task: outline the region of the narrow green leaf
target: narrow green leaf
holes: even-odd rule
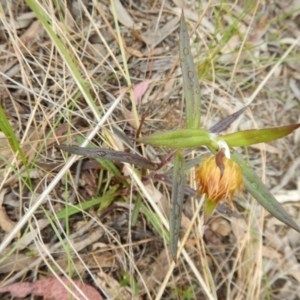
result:
[[[207,224],[207,222],[209,218],[213,212],[216,207],[218,203],[217,201],[210,199],[206,198],[204,204],[204,209],[203,207],[204,215],[204,224]]]
[[[179,149],[199,146],[203,145],[207,145],[211,143],[210,139],[210,135],[207,129],[181,129],[177,130],[171,131],[150,135],[151,136],[145,136],[137,140],[140,142],[148,144],[155,146],[163,146],[171,148],[175,148]]]
[[[100,204],[102,208],[108,206],[119,194],[119,192],[117,192],[118,186],[113,186],[104,196],[95,198],[91,200],[72,206],[68,207],[57,213],[56,217],[59,219],[62,219],[66,217],[66,212],[68,213],[68,217],[69,217],[77,213],[84,211],[93,206],[98,205]]]
[[[177,258],[177,246],[179,238],[180,229],[181,221],[182,209],[184,198],[185,184],[186,180],[185,173],[185,161],[183,156],[181,152],[177,151],[174,157],[173,179],[172,190],[172,204],[170,218],[170,244],[172,257],[176,262]]]
[[[9,120],[8,120],[6,115],[1,105],[0,106],[0,129],[4,134],[7,138],[8,142],[12,148],[13,151],[19,155],[21,159],[24,166],[26,167],[27,165],[27,160],[21,148],[18,140],[15,134],[13,129],[10,124]]]
[[[136,202],[134,206],[134,208],[132,212],[131,222],[131,226],[135,226],[137,222],[142,202],[142,199],[140,194],[138,194],[137,197]]]
[[[200,87],[198,78],[191,51],[189,40],[189,35],[186,27],[185,20],[183,12],[182,13],[180,25],[180,48],[180,59],[183,78],[184,95],[186,102],[186,116],[187,128],[198,128],[200,123],[201,113],[201,102]]]
[[[150,210],[149,209],[149,208],[142,203],[141,206],[141,211],[147,218],[151,224],[162,238],[168,243],[169,241],[169,236],[164,228],[164,227],[158,215]]]
[[[300,228],[294,221],[290,216],[282,207],[280,204],[261,181],[252,168],[249,163],[248,163],[238,154],[235,152],[233,152],[231,158],[241,166],[243,172],[244,178],[244,183],[246,188],[257,201],[270,213],[279,220],[299,232],[300,232]]]
[[[129,286],[133,289],[134,293],[134,295],[138,295],[139,291],[138,285],[135,279],[128,273],[124,270],[121,271],[122,280],[120,282],[120,286],[122,287]]]
[[[225,141],[231,147],[242,146],[246,146],[259,143],[273,141],[286,136],[295,130],[300,127],[300,123],[279,127],[262,129],[254,130],[256,129],[250,130],[240,131],[235,133],[217,137],[218,138]]]

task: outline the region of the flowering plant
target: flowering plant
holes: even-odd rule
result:
[[[186,105],[186,129],[175,130],[142,137],[138,141],[156,146],[162,146],[179,149],[193,147],[206,146],[214,155],[204,159],[196,169],[196,179],[198,186],[196,195],[205,194],[204,213],[204,219],[207,220],[220,200],[225,199],[232,200],[235,191],[240,192],[244,186],[260,204],[276,218],[299,232],[300,228],[292,219],[276,200],[250,166],[232,147],[243,146],[272,141],[284,137],[300,127],[300,123],[274,128],[241,131],[225,135],[219,134],[247,109],[247,106],[209,129],[199,129],[201,114],[201,105],[200,88],[196,71],[190,49],[188,32],[182,15],[180,27],[180,57]],[[181,151],[177,150],[174,159],[174,164],[172,192],[172,209],[170,217],[170,238],[172,255],[175,261],[177,256],[177,247],[184,194],[185,178],[185,162]]]
[[[177,249],[181,220],[183,200],[186,193],[186,172],[185,161],[181,149],[194,147],[205,146],[211,151],[212,156],[204,159],[196,169],[195,179],[198,185],[196,195],[205,194],[204,211],[204,217],[205,223],[221,199],[226,199],[231,202],[235,192],[240,193],[243,187],[269,212],[279,220],[299,232],[300,228],[282,207],[262,182],[250,165],[232,147],[244,146],[271,141],[284,137],[300,127],[300,123],[274,128],[246,130],[224,135],[220,134],[247,109],[247,106],[234,113],[209,129],[199,128],[201,116],[201,105],[200,88],[196,71],[190,49],[188,32],[182,14],[180,28],[180,57],[186,106],[186,129],[174,130],[142,137],[137,141],[155,146],[163,146],[177,149],[174,155],[170,155],[164,162],[174,158],[172,189],[172,207],[170,217],[170,237],[171,251],[173,259],[177,260]],[[155,163],[139,155],[121,151],[115,151],[102,148],[84,148],[73,146],[59,145],[58,148],[71,153],[109,160],[126,162],[154,171],[148,176],[160,179],[160,174],[156,173],[165,163]]]

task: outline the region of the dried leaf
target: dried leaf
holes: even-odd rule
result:
[[[27,282],[21,282],[17,283],[4,287],[0,287],[0,293],[10,292],[13,297],[25,297],[30,294],[37,296],[42,296],[46,299],[63,300],[69,300],[71,295],[64,285],[56,278],[48,278],[46,279],[39,280],[33,283]],[[103,300],[103,298],[95,288],[77,280],[72,281],[73,284],[71,287],[70,284],[70,280],[61,277],[61,281],[72,290],[73,294],[76,295],[77,299],[84,299]],[[83,297],[81,293],[77,291],[78,290],[72,286],[76,285],[86,297]]]
[[[43,34],[43,26],[42,28],[41,23],[39,20],[35,20],[35,21],[31,23],[30,27],[23,33],[21,37],[21,41],[25,44],[26,44],[29,42],[33,43],[34,42],[38,39],[39,36]]]
[[[9,218],[4,207],[0,207],[0,226],[6,233],[10,233],[15,226],[17,224]],[[21,236],[20,232],[18,232],[16,236],[19,237]]]
[[[154,292],[156,288],[157,282],[162,282],[166,276],[170,267],[169,264],[165,262],[168,261],[168,253],[165,247],[164,249],[153,262],[149,264],[147,268],[142,272],[141,273],[141,277],[143,278],[139,278],[138,285],[140,290],[144,291],[145,289],[145,285],[144,285],[146,282],[146,288]]]
[[[249,44],[250,43],[254,45],[259,43],[259,42],[265,34],[266,33],[269,26],[269,21],[267,16],[264,16],[257,25],[254,31],[254,34],[251,35],[249,40]]]
[[[114,3],[115,8],[118,20],[120,23],[128,28],[132,29],[134,26],[134,22],[133,20],[127,11],[124,7],[119,0],[115,0]],[[112,11],[112,8],[111,9]]]
[[[14,153],[10,146],[8,142],[8,139],[2,131],[0,131],[0,138],[1,142],[0,149],[0,166],[7,163],[6,162],[7,160],[10,161],[12,160]]]
[[[32,21],[35,17],[35,16],[34,12],[26,12],[28,13],[24,13],[17,16],[16,19],[12,18],[9,19],[9,23],[15,30],[20,29],[26,28]]]
[[[17,253],[17,252],[8,256],[5,260],[0,263],[0,274],[2,274],[14,272],[22,270],[26,268],[28,268],[29,265],[35,261],[36,261],[36,257],[24,255],[25,254]],[[1,256],[3,256],[7,253],[1,253]]]
[[[218,218],[214,220],[213,220],[210,225],[212,231],[224,237],[227,236],[229,236],[231,232],[231,227],[230,223],[226,220],[222,218]]]
[[[166,38],[175,30],[177,29],[178,25],[180,19],[176,17],[175,18],[171,18],[171,20],[162,27],[157,30],[152,29],[146,33],[143,34],[143,40],[145,40],[148,46],[152,49],[153,49],[159,44]]]

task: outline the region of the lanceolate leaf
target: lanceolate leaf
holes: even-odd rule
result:
[[[259,143],[265,142],[269,142],[283,137],[289,134],[296,129],[300,127],[300,123],[294,124],[280,127],[272,128],[268,128],[264,129],[240,131],[232,134],[221,136],[218,138],[227,142],[230,147],[242,146],[246,146]]]
[[[186,177],[185,179],[185,163],[184,158],[179,150],[175,155],[174,158],[173,180],[172,189],[172,204],[170,218],[170,239],[171,253],[175,262],[177,259],[177,246],[179,237],[181,221],[182,209],[184,197]]]
[[[300,228],[293,220],[289,215],[282,207],[280,204],[261,181],[252,168],[249,163],[245,162],[245,161],[238,153],[234,152],[231,157],[231,158],[241,166],[243,172],[244,178],[244,183],[246,188],[259,203],[270,213],[279,220],[299,232],[300,232]]]
[[[199,81],[191,52],[189,40],[189,35],[186,26],[183,11],[182,13],[180,25],[180,46],[180,58],[183,80],[183,84],[186,107],[186,118],[187,128],[198,128],[200,123],[201,113],[201,101],[200,88]]]
[[[219,133],[223,131],[229,127],[239,116],[243,114],[248,107],[247,105],[236,112],[230,115],[216,124],[210,128],[209,129],[210,132],[213,133]]]
[[[211,143],[210,136],[209,132],[205,129],[181,129],[177,130],[161,133],[155,134],[148,136],[144,136],[137,141],[156,146],[163,146],[171,148],[186,148],[199,146],[203,145],[207,145]]]
[[[108,160],[124,162],[134,164],[141,167],[149,169],[155,169],[155,164],[149,160],[139,155],[133,154],[127,152],[111,150],[106,149],[102,148],[87,148],[76,146],[61,145],[57,145],[57,148],[73,154],[81,155],[90,157],[94,158],[98,158]]]

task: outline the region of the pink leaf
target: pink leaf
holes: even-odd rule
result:
[[[10,292],[13,297],[25,297],[29,294],[32,294],[36,296],[42,296],[46,299],[65,300],[70,300],[70,294],[66,288],[62,284],[62,283],[55,278],[48,278],[46,279],[39,280],[33,283],[24,283],[22,282],[3,287],[0,287],[0,293]],[[95,288],[77,280],[73,280],[71,285],[69,280],[65,278],[61,278],[65,285],[67,285],[73,292],[77,299],[84,299],[103,300],[102,296],[99,293]],[[86,297],[85,298],[75,289],[74,284],[78,287]]]
[[[138,103],[148,88],[149,84],[150,84],[150,80],[146,79],[148,80],[146,80],[135,85],[134,86],[134,91],[133,89],[134,97],[136,104],[138,104]]]
[[[133,91],[135,103],[138,104],[138,103],[145,92],[148,88],[151,81],[147,79],[147,80],[141,82],[135,85],[133,85]],[[122,88],[113,94],[118,95],[126,91],[127,87],[123,87],[125,88]]]

